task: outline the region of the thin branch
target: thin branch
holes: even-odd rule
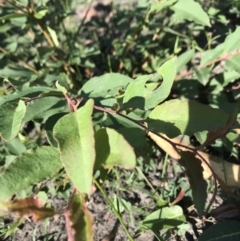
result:
[[[233,52],[224,54],[220,57],[212,61],[210,61],[202,65],[200,65],[195,69],[200,70],[204,68],[212,65],[219,62],[230,59],[235,56],[236,56],[240,54],[240,49],[237,50]],[[180,74],[175,77],[175,80],[179,80],[186,77],[194,74],[194,71],[190,70],[191,71],[186,71]]]
[[[5,48],[0,47],[0,51],[6,55],[8,55],[18,61],[19,64],[35,73],[35,74],[39,75],[39,72],[31,65],[20,59],[15,55],[11,53],[4,49]]]
[[[133,119],[118,112],[110,109],[105,109],[105,108],[94,105],[94,109],[96,109],[104,112],[107,113],[119,115],[131,121],[145,129],[147,132],[151,132],[157,136],[161,138],[165,141],[172,145],[176,152],[178,152],[178,147],[180,147],[188,150],[189,151],[190,151],[199,157],[201,161],[205,163],[212,173],[214,181],[214,193],[210,202],[205,212],[205,214],[208,212],[211,206],[214,201],[217,194],[217,178],[216,174],[208,162],[202,156],[198,151],[198,149],[184,145],[180,143],[176,143],[172,141],[164,136],[150,129],[143,124],[138,121]]]

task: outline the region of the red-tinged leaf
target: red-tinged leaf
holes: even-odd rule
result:
[[[204,180],[203,175],[203,169],[201,165],[201,161],[195,157],[193,153],[185,151],[184,151],[180,153],[181,157],[181,158],[179,162],[181,165],[185,167],[187,175],[189,179],[190,185],[192,189],[193,199],[193,201],[200,216],[202,216],[207,196],[207,182]]]
[[[70,210],[65,213],[66,225],[68,236],[68,240],[71,241],[93,241],[93,218],[92,216],[87,209],[85,202],[85,200],[84,195],[78,194],[77,193],[74,197],[70,207],[69,209]]]
[[[53,209],[44,207],[43,203],[41,201],[38,197],[28,197],[30,198],[20,199],[15,200],[12,202],[0,202],[0,214],[3,215],[7,215],[13,213],[15,213],[21,217],[28,215],[32,216],[35,221],[39,221],[49,217],[51,217],[59,213],[56,213]]]
[[[184,198],[185,194],[185,190],[182,188],[179,193],[175,200],[169,205],[172,206],[176,204]]]
[[[235,108],[234,112],[230,115],[225,126],[226,127],[218,127],[216,131],[209,131],[207,135],[206,141],[204,142],[202,146],[206,146],[210,144],[211,143],[215,142],[216,139],[225,137],[225,136],[234,126],[237,120],[238,110],[238,108]]]
[[[225,204],[218,207],[211,212],[211,214],[214,218],[218,220],[231,219],[235,218],[239,216],[239,210],[237,206],[233,204]]]

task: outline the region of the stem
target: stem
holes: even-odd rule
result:
[[[153,133],[167,142],[172,145],[176,152],[178,152],[178,147],[184,148],[187,150],[192,152],[202,160],[208,167],[212,173],[214,181],[214,192],[212,198],[209,203],[208,207],[206,209],[205,214],[207,213],[211,206],[214,201],[217,194],[217,176],[212,168],[208,162],[202,157],[197,148],[187,146],[180,143],[176,143],[167,138],[153,130],[150,129],[143,124],[138,121],[135,120],[116,111],[110,109],[106,109],[102,107],[96,106],[94,104],[94,108],[101,111],[108,113],[119,115],[133,122],[143,128],[148,132],[152,132]]]
[[[112,202],[109,198],[105,191],[103,190],[101,186],[95,178],[93,178],[93,181],[94,183],[100,191],[104,197],[110,205],[118,219],[121,225],[128,237],[130,241],[134,241],[133,237],[132,237],[124,223],[120,214],[117,210]]]
[[[20,59],[18,58],[20,57],[18,57],[4,49],[5,48],[0,47],[0,51],[6,55],[8,55],[18,61],[19,63],[20,64],[24,67],[30,70],[36,74],[37,75],[39,75],[39,72],[31,65]]]
[[[212,61],[208,62],[203,65],[199,65],[196,69],[199,70],[203,68],[207,67],[221,61],[229,59],[240,54],[240,49],[237,50],[231,53],[228,53],[224,54],[218,58]],[[175,77],[175,80],[179,80],[190,75],[193,75],[194,73],[191,69],[190,71],[186,71],[180,74]]]

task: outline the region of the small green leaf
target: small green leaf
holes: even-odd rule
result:
[[[156,11],[160,11],[165,8],[170,6],[176,2],[178,0],[163,0],[159,2],[154,2],[150,5],[151,7],[149,11],[150,12]]]
[[[203,169],[201,165],[201,161],[195,157],[194,153],[189,152],[185,151],[187,152],[180,152],[181,158],[179,161],[180,164],[185,167],[187,175],[189,179],[190,184],[192,191],[193,197],[193,201],[195,205],[199,215],[202,217],[207,197],[207,183],[205,179],[204,181],[203,174]]]
[[[91,98],[86,104],[75,112],[66,115],[61,118],[56,124],[53,129],[53,136],[57,142],[60,153],[61,160],[69,177],[75,186],[80,192],[85,194],[90,195],[92,182],[93,167],[95,159],[94,135],[91,116],[93,108],[93,101]]]
[[[48,10],[47,8],[44,8],[40,9],[36,12],[34,13],[34,17],[38,19],[41,19],[47,14]]]
[[[226,241],[233,240],[231,241],[237,240],[235,241],[240,240],[240,222],[238,221],[229,220],[227,221],[223,221],[213,225],[203,232],[203,233],[198,240],[199,241]]]
[[[190,21],[194,21],[199,24],[206,26],[211,26],[209,17],[205,11],[204,11],[199,3],[194,1],[195,0],[178,0],[176,4],[174,4],[171,8],[176,14],[184,19],[186,19]]]
[[[1,136],[6,140],[10,140],[14,138],[18,133],[21,127],[22,122],[26,112],[26,106],[24,102],[20,100],[19,102],[13,102],[7,103],[1,106],[0,107],[0,136]]]
[[[29,15],[26,13],[10,13],[12,14],[8,14],[2,17],[0,17],[0,21],[9,19],[18,18],[25,17]]]
[[[193,69],[197,76],[197,80],[204,86],[206,86],[210,79],[210,75],[212,68],[213,67],[204,67],[206,68],[196,69],[198,68],[193,68]]]
[[[219,44],[218,46],[213,49],[208,50],[204,52],[202,57],[201,60],[200,65],[202,66],[215,60],[220,57],[223,53],[224,49],[224,44]]]
[[[181,207],[177,205],[173,205],[175,206],[168,207],[164,207],[154,212],[149,215],[142,221],[141,221],[139,225],[141,229],[150,229],[156,231],[162,230],[165,229],[169,229],[177,227],[179,225],[183,224],[186,220],[183,211]]]
[[[111,95],[114,96],[118,93],[119,89],[124,88],[131,82],[134,80],[132,78],[116,73],[109,73],[103,75],[99,77],[94,77],[89,80],[83,85],[82,90],[88,97],[105,97],[109,94],[108,90],[115,90],[115,92]]]
[[[194,101],[188,101],[175,99],[175,100],[166,101],[161,105],[157,106],[149,115],[148,124],[149,129],[152,129],[165,134],[172,138],[182,134],[187,135],[191,135],[197,132],[206,130],[211,131],[215,131],[218,127],[222,127],[226,126],[228,120],[228,116],[223,110],[211,108],[210,106],[204,105]]]
[[[234,70],[240,74],[239,64],[240,58],[239,54],[238,56],[235,56],[230,59],[226,60],[226,69],[230,71]]]
[[[169,95],[176,75],[177,62],[177,58],[175,57],[166,62],[159,68],[157,72],[162,76],[163,80],[163,81],[160,87],[153,91],[145,87],[146,83],[148,79],[144,77],[145,78],[139,78],[129,84],[127,88],[124,96],[123,103],[125,103],[125,107],[137,108],[147,110],[152,108],[166,99]]]
[[[18,100],[23,97],[30,98],[38,97],[40,94],[47,93],[54,91],[56,94],[56,89],[48,88],[50,87],[40,86],[36,86],[34,87],[29,88],[19,91],[17,91],[9,95],[5,95],[1,97],[0,98],[0,106],[5,103],[15,100]],[[60,91],[59,93],[61,93]]]
[[[237,50],[240,48],[239,36],[240,34],[240,27],[237,27],[235,30],[235,31],[228,35],[227,36],[224,42],[224,52],[226,53]]]
[[[48,96],[50,97],[45,97],[28,102],[26,114],[24,118],[24,122],[26,122],[30,120],[35,120],[40,119],[45,121],[48,117],[53,115],[57,113],[61,113],[68,110],[67,107],[66,101],[65,100],[58,97],[52,96]]]
[[[31,150],[23,154],[18,157],[9,165],[5,171],[0,174],[0,187],[1,185],[0,194],[0,200],[4,200],[8,198],[12,195],[28,187],[33,184],[37,183],[41,181],[49,178],[55,174],[61,167],[61,163],[59,158],[59,154],[57,148],[44,146],[33,150]]]
[[[56,81],[56,88],[64,94],[67,94],[67,91],[65,87],[64,87],[59,84],[59,81]]]
[[[47,29],[51,37],[53,42],[56,47],[59,47],[59,44],[56,32],[54,31],[56,30],[54,30],[48,26],[47,25]]]
[[[177,72],[180,72],[185,65],[193,58],[195,51],[194,49],[191,49],[178,56],[177,67]]]
[[[105,168],[110,169],[114,166],[119,166],[127,169],[131,169],[135,167],[136,163],[136,157],[132,147],[129,144],[123,137],[123,136],[114,130],[109,128],[102,128],[97,131],[95,135],[96,147],[96,160],[95,169],[99,168],[102,166]]]

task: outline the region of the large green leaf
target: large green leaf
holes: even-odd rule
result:
[[[21,101],[16,101],[7,103],[1,106],[0,107],[0,136],[1,136],[6,140],[10,140],[14,138],[18,133],[21,127],[22,122],[25,114],[26,112],[26,106],[24,102],[20,100]]]
[[[60,153],[61,160],[69,177],[72,181],[74,185],[81,193],[90,194],[92,182],[93,167],[95,158],[94,135],[91,116],[93,108],[93,101],[91,98],[86,104],[75,112],[67,114],[60,119],[56,124],[53,129],[53,136],[57,142]]]
[[[200,160],[196,158],[194,154],[190,152],[180,152],[181,158],[179,161],[180,164],[185,167],[187,175],[189,179],[190,184],[192,191],[193,197],[193,201],[195,205],[199,215],[202,216],[203,214],[205,204],[207,196],[207,183],[205,179],[204,181],[203,174],[203,169],[201,165],[201,161]]]
[[[61,167],[61,163],[59,158],[59,154],[57,148],[44,146],[24,153],[18,157],[9,165],[5,171],[0,174],[0,187],[1,185],[0,194],[0,200],[4,200],[8,198],[12,195],[28,187],[32,184],[37,183],[41,181],[49,178],[55,174]]]
[[[169,96],[174,80],[176,74],[177,64],[176,62],[177,58],[175,57],[166,62],[159,68],[157,72],[162,76],[163,80],[163,81],[160,87],[153,91],[145,87],[146,83],[149,79],[143,78],[139,78],[129,84],[127,88],[124,96],[123,103],[125,103],[125,107],[129,107],[142,109],[147,110],[152,108],[164,100]]]
[[[96,147],[96,160],[95,169],[100,168],[102,165],[105,168],[111,169],[115,165],[128,169],[134,168],[136,164],[136,159],[135,154],[132,147],[129,144],[123,137],[123,136],[114,130],[109,128],[102,128],[97,131],[95,135]]]
[[[181,134],[190,135],[194,134],[195,132],[207,130],[210,131],[215,131],[218,127],[222,127],[226,126],[228,119],[229,115],[221,110],[212,108],[194,101],[190,101],[174,99],[166,102],[158,106],[151,112],[147,121],[148,123],[148,127],[158,132],[163,133],[167,135],[171,138],[175,137]]]
[[[129,77],[125,76],[118,73],[109,73],[103,75],[99,77],[94,77],[89,80],[83,85],[82,89],[83,93],[88,95],[88,97],[105,97],[109,95],[109,91],[112,90],[115,92],[111,94],[114,96],[117,93],[120,88],[126,87],[129,83],[133,81],[134,80]]]
[[[199,241],[236,241],[240,240],[240,222],[231,220],[227,220],[229,221],[223,221],[213,225],[203,232],[203,233],[198,240]]]
[[[177,15],[184,19],[191,20],[189,21],[194,21],[199,24],[206,26],[211,26],[209,17],[208,16],[206,12],[204,11],[199,3],[194,1],[195,0],[180,0],[170,8],[177,14]]]
[[[156,211],[155,211],[149,215],[143,220],[141,221],[139,225],[141,229],[149,229],[159,231],[159,230],[175,228],[179,225],[183,224],[186,220],[183,211],[181,207],[177,205],[169,207],[164,207]]]

